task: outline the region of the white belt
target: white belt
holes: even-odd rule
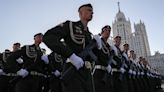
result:
[[[93,71],[92,70],[92,75],[94,75],[96,69],[104,70],[105,72],[106,68],[107,67],[100,65],[95,65]]]
[[[94,69],[106,70],[106,67],[101,65],[95,65]]]
[[[46,75],[35,71],[31,71],[30,74],[34,76],[39,76],[46,77]]]
[[[84,61],[85,67],[88,69],[92,69],[92,65],[91,65],[90,61]],[[67,58],[66,63],[71,63],[71,61],[72,60],[68,59]]]
[[[119,72],[121,71],[116,68],[112,68],[112,72]]]
[[[8,76],[19,76],[15,73],[6,73],[8,74],[5,73],[1,75]]]

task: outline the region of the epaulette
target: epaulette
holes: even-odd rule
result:
[[[69,21],[69,23],[70,35],[71,39],[77,44],[83,44],[83,47],[85,47],[85,37],[82,35],[76,35],[74,34],[73,23],[72,21]]]
[[[35,49],[36,48],[29,47],[32,45],[25,45],[26,51],[26,55],[31,58],[36,58],[37,56],[38,55],[34,52],[34,53],[30,51],[34,51]]]

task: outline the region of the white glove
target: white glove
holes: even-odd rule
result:
[[[27,76],[29,73],[26,69],[19,69],[21,70],[17,71],[17,75],[24,77],[23,78]]]
[[[102,47],[102,45],[101,36],[99,35],[95,35],[92,37],[96,40],[98,48],[99,49],[103,48]]]
[[[23,59],[22,58],[19,58],[15,60],[20,64],[24,63],[23,62]]]
[[[84,62],[80,57],[73,53],[70,57],[70,59],[69,57],[70,61],[76,68],[78,71],[82,66],[83,68]]]
[[[57,77],[58,77],[62,74],[57,70],[54,72],[51,73],[53,74]]]
[[[136,71],[133,71],[133,75],[136,75]]]
[[[141,72],[141,75],[144,75],[144,72]]]
[[[120,68],[120,72],[123,73],[126,71],[124,68]]]
[[[149,72],[148,74],[147,72],[147,76],[150,76]]]
[[[130,68],[129,73],[130,74],[134,73],[133,72]]]
[[[49,62],[48,55],[42,55],[41,58],[45,63],[46,64],[50,63]]]
[[[106,70],[109,72],[107,73],[111,73],[112,70],[111,65],[108,64],[107,68],[106,66]]]
[[[3,75],[4,73],[2,69],[0,69],[0,75]]]

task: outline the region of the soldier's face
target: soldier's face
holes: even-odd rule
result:
[[[90,7],[83,7],[80,9],[80,13],[79,11],[81,19],[83,19],[89,21],[92,19],[93,15],[93,9]]]
[[[115,40],[115,44],[119,46],[121,43],[121,38],[116,38]]]
[[[124,50],[128,51],[129,50],[129,46],[127,44],[125,47],[124,45]]]
[[[102,36],[107,39],[109,38],[111,29],[109,28],[104,28],[103,31]]]
[[[42,37],[44,36],[41,35],[39,35],[34,38],[35,42],[40,44],[42,41]]]
[[[20,49],[20,45],[13,45],[13,51],[19,50]]]
[[[109,38],[111,29],[109,28],[104,28],[104,34],[105,38]]]

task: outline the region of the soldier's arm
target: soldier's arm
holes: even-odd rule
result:
[[[63,44],[61,41],[61,39],[68,37],[70,35],[69,32],[69,21],[66,22],[51,29],[46,32],[43,37],[43,41],[47,46],[49,48],[53,51],[65,57],[69,57],[73,52],[68,46],[64,45]]]
[[[20,68],[19,63],[18,65],[17,59],[23,55],[24,55],[25,51],[25,47],[21,47],[23,48],[17,51],[12,53],[6,60],[7,61],[4,66],[5,72],[15,72],[19,70]]]

